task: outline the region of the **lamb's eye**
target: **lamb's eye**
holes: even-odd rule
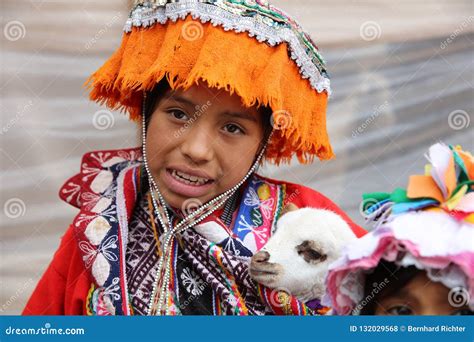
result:
[[[323,261],[324,258],[325,260],[325,256],[315,250],[309,248],[304,250],[298,251],[298,254],[304,258],[304,260],[308,262]]]
[[[296,248],[298,255],[302,256],[306,262],[321,262],[327,259],[327,255],[321,253],[313,248],[312,247],[312,243],[309,241],[304,241],[304,242],[297,246]]]
[[[309,258],[315,260],[315,259],[319,259],[323,256],[320,253],[312,249],[305,251],[305,253]]]

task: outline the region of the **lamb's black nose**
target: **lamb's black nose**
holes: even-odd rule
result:
[[[259,251],[252,257],[252,261],[257,263],[261,263],[269,261],[270,255],[268,252],[264,251]]]

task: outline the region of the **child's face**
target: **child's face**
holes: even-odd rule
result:
[[[257,154],[260,150],[263,137],[264,127],[262,116],[256,108],[248,108],[243,106],[239,97],[220,90],[213,89],[200,85],[190,87],[187,91],[169,91],[156,106],[149,123],[147,135],[147,154],[150,170],[167,203],[176,208],[182,208],[184,200],[192,198],[194,203],[204,203],[234,186],[244,177],[252,165]]]
[[[378,300],[375,310],[375,315],[454,315],[469,311],[468,306],[458,307],[451,306],[448,300],[449,296],[449,289],[439,282],[434,282],[429,279],[425,272],[419,272],[409,283],[394,294]]]

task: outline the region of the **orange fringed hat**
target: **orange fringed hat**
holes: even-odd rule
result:
[[[123,39],[120,47],[101,68],[91,75],[85,84],[91,89],[90,98],[113,109],[118,109],[128,112],[131,120],[140,120],[143,94],[153,89],[156,84],[165,77],[172,89],[185,89],[202,81],[211,87],[222,88],[241,97],[245,106],[262,105],[271,107],[274,131],[265,155],[266,159],[277,164],[290,161],[295,154],[302,163],[311,162],[315,155],[321,159],[330,159],[333,155],[326,128],[326,110],[330,84],[324,61],[310,38],[293,19],[265,1],[231,0],[177,0],[165,1],[136,1],[125,25]]]

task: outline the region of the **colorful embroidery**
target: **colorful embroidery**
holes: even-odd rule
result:
[[[219,247],[212,243],[210,247],[209,253],[215,262],[220,266],[222,270],[226,275],[225,282],[230,292],[230,296],[225,299],[235,308],[234,315],[248,315],[248,310],[245,304],[245,301],[242,297],[239,290],[234,277],[226,268],[223,264],[222,259],[222,251]]]
[[[121,196],[129,196],[129,205],[135,201],[135,188],[130,187],[127,194],[117,195],[116,190],[121,188],[124,184],[118,184],[119,175],[124,172],[133,171],[133,166],[140,164],[140,152],[134,149],[124,151],[94,152],[85,155],[82,162],[81,177],[75,177],[61,190],[61,194],[66,195],[71,193],[71,189],[76,189],[78,184],[81,188],[81,192],[74,196],[68,195],[67,199],[76,201],[73,205],[81,205],[81,210],[72,224],[76,227],[76,235],[86,269],[90,269],[95,282],[96,287],[88,296],[88,313],[100,315],[123,314],[128,312],[128,303],[123,303],[127,298],[120,280],[126,277],[120,267],[123,262],[119,259],[121,247],[121,235],[118,219],[120,211],[128,213],[130,208],[124,208],[120,207]]]
[[[92,300],[93,294],[96,288],[94,284],[92,283],[87,295],[86,300],[86,311],[87,315],[91,316],[95,314],[93,310],[93,305]]]
[[[284,186],[273,184],[255,175],[249,181],[242,194],[242,200],[236,214],[233,227],[227,227],[218,216],[212,215],[181,235],[181,245],[176,241],[173,245],[173,256],[169,261],[171,265],[170,284],[166,301],[169,314],[181,315],[181,306],[189,313],[204,303],[209,303],[209,309],[202,307],[207,314],[256,315],[275,313],[272,306],[264,300],[248,273],[248,262],[253,253],[264,245],[275,229],[274,220],[279,216],[285,195]],[[87,313],[91,315],[104,315],[144,313],[144,308],[131,306],[126,281],[130,275],[135,282],[128,263],[125,271],[125,254],[128,238],[128,220],[134,215],[141,215],[144,226],[141,234],[150,234],[150,238],[142,241],[156,254],[157,245],[154,241],[152,223],[146,219],[147,211],[135,212],[133,208],[141,202],[136,200],[140,165],[139,153],[130,152],[126,157],[132,156],[138,159],[126,159],[113,151],[109,153],[93,154],[85,157],[86,170],[85,177],[89,183],[101,172],[96,170],[104,167],[114,175],[110,187],[95,195],[87,185],[82,185],[82,192],[79,197],[83,199],[84,206],[74,222],[84,263],[90,269],[95,281],[87,296]],[[151,284],[145,281],[142,287],[134,287],[136,292],[130,294],[135,304],[139,298],[145,304],[150,298]],[[292,297],[288,297],[289,305],[287,310],[281,312],[288,314],[305,314],[305,307]],[[96,205],[101,202],[110,203],[108,207]],[[147,272],[152,273],[153,267],[147,267]],[[98,165],[92,161],[101,161],[104,165]],[[92,212],[100,206],[102,212]],[[157,262],[156,258],[151,260],[150,266]],[[158,234],[162,233],[158,225]]]
[[[243,205],[240,206],[237,216],[238,220],[233,229],[233,231],[237,238],[253,253],[262,248],[271,235],[271,231],[273,220],[273,214],[276,208],[277,201],[275,199],[279,191],[279,187],[268,183],[261,179],[255,177],[250,180],[249,185],[243,195]]]

